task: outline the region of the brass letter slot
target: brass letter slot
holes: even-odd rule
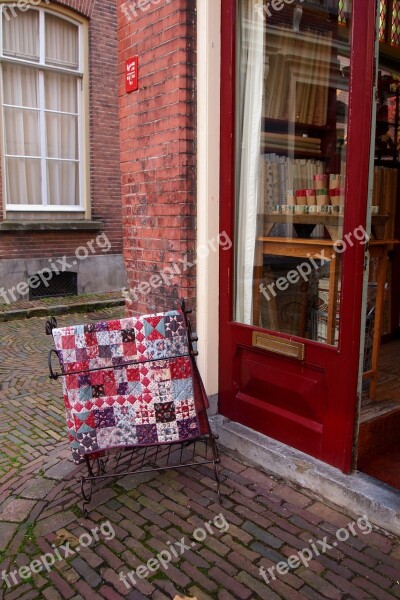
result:
[[[279,354],[300,360],[304,360],[305,350],[305,345],[299,342],[291,341],[271,335],[253,331],[252,343],[254,347],[258,348]]]

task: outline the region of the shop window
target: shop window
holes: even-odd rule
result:
[[[6,208],[11,211],[84,211],[83,189],[84,147],[85,143],[82,124],[85,120],[83,97],[83,24],[62,14],[30,7],[22,12],[18,5],[3,4],[0,10],[2,39],[0,50],[2,84],[3,162]]]
[[[338,324],[340,315],[341,259],[345,195],[346,161],[350,60],[351,2],[305,2],[302,6],[285,4],[280,10],[274,11],[251,0],[239,0],[236,117],[236,179],[235,318],[237,322],[333,345],[338,344]]]

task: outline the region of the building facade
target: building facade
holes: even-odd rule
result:
[[[72,292],[81,294],[122,289],[126,282],[122,254],[122,209],[120,199],[119,138],[117,62],[116,7],[114,2],[88,0],[42,1],[1,2],[2,45],[0,62],[2,77],[2,121],[1,170],[2,202],[0,208],[0,278],[2,287],[1,302],[11,303],[16,300],[30,299],[44,295],[61,295]]]
[[[184,296],[196,311],[200,367],[209,395],[218,395],[218,412],[224,417],[306,453],[347,473],[356,468],[368,470],[370,456],[387,452],[398,443],[400,411],[396,393],[400,379],[389,393],[379,362],[382,334],[395,341],[400,320],[397,287],[399,222],[398,211],[400,33],[397,3],[369,0],[323,0],[260,2],[249,0],[144,0],[137,2],[118,0],[119,78],[123,220],[128,284],[127,305],[130,312],[152,312],[174,306]],[[131,61],[136,68],[132,87]]]

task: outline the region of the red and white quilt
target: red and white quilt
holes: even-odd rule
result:
[[[54,343],[64,375],[62,380],[68,432],[74,462],[81,463],[84,455],[113,448],[131,446],[141,446],[190,440],[199,436],[200,430],[196,408],[192,366],[188,348],[187,331],[183,314],[179,310],[169,312],[97,323],[53,329]]]

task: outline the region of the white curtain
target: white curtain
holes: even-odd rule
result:
[[[235,320],[241,323],[252,324],[253,281],[255,254],[255,242],[257,231],[257,217],[260,201],[259,171],[260,159],[261,123],[263,96],[264,62],[264,19],[256,10],[257,0],[241,0],[240,4],[239,19],[239,47],[239,71],[237,97],[238,101],[237,122],[237,134],[238,138],[236,164],[237,184],[236,227],[236,289]]]
[[[2,67],[3,83],[7,202],[11,204],[41,205],[45,204],[73,206],[79,203],[79,151],[78,128],[78,90],[76,76],[48,71],[41,71],[35,67],[25,67],[18,64],[4,63]],[[39,42],[38,11],[30,10],[9,21],[3,19],[3,42],[5,54],[17,58],[39,57]],[[46,33],[46,56],[52,64],[58,64],[75,69],[78,64],[78,31],[77,27],[56,17],[46,15],[45,24],[50,31]],[[44,84],[44,99],[39,93],[41,77]],[[46,181],[46,199],[42,193],[42,178]]]
[[[78,142],[77,91],[77,82],[75,77],[54,73],[45,73],[45,82],[46,109],[52,112],[46,112],[46,137],[47,171],[47,182],[49,194],[49,202],[53,205],[65,205],[72,206],[76,204],[79,198],[78,181],[78,165],[77,161],[79,157]]]
[[[35,10],[30,9],[26,12],[22,12],[17,8],[14,9],[18,12],[16,18],[7,12],[8,19],[3,14],[3,51],[5,55],[13,56],[26,60],[39,61],[39,12]]]
[[[46,63],[55,65],[59,65],[64,67],[77,69],[79,64],[78,27],[72,23],[48,13],[45,16],[46,40],[45,51]]]

